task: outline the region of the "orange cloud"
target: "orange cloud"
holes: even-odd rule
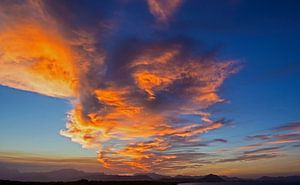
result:
[[[39,25],[34,23],[32,24],[21,23],[5,29],[0,29],[0,84],[3,85],[15,88],[39,93],[50,96],[67,98],[75,96],[78,82],[76,68],[74,63],[74,55],[64,39],[58,35],[48,31]]]
[[[87,107],[93,111],[88,112],[81,105],[77,105],[78,108],[71,112],[69,122],[67,126],[68,129],[61,132],[64,136],[71,137],[73,141],[80,143],[86,148],[95,147],[100,147],[98,161],[108,168],[121,170],[120,165],[128,165],[137,170],[151,170],[151,163],[160,162],[171,159],[176,158],[176,155],[169,155],[166,152],[171,144],[168,140],[172,137],[182,137],[186,138],[196,136],[223,126],[223,122],[215,122],[209,118],[210,114],[203,112],[195,111],[195,109],[204,109],[213,104],[222,101],[217,95],[216,91],[226,77],[232,72],[229,68],[233,62],[216,63],[213,61],[206,61],[207,63],[198,62],[197,59],[189,59],[183,64],[176,58],[181,52],[180,48],[172,50],[161,51],[159,48],[142,52],[142,56],[137,56],[138,59],[134,60],[126,66],[131,73],[127,78],[132,78],[134,82],[123,86],[118,86],[114,82],[106,83],[105,88],[97,88],[89,95],[98,101],[92,101],[93,107]],[[156,110],[148,106],[159,102],[157,95],[161,93],[172,94],[182,100],[179,107],[167,107],[162,110]],[[191,123],[180,126],[174,126],[170,119],[174,119],[179,114],[194,114],[199,115],[203,122],[202,124]],[[108,152],[104,145],[108,142],[121,142],[117,146],[113,146]],[[185,89],[178,89],[175,82],[186,83]],[[196,142],[198,140],[188,139],[187,140]],[[147,140],[142,142],[136,142],[140,140]],[[160,155],[156,154],[159,149]]]
[[[172,141],[176,140],[184,143],[196,143],[200,134],[222,127],[224,123],[211,120],[210,114],[203,110],[216,103],[223,101],[218,95],[217,91],[227,77],[237,71],[233,66],[235,61],[217,61],[214,57],[190,56],[185,53],[185,46],[181,43],[144,43],[144,47],[136,48],[137,52],[132,54],[126,53],[127,61],[119,64],[115,61],[108,61],[102,49],[96,47],[98,41],[86,31],[70,30],[48,14],[42,2],[37,3],[27,2],[23,5],[17,6],[21,13],[14,16],[4,11],[0,15],[7,21],[5,25],[0,24],[0,84],[14,88],[38,93],[49,96],[69,99],[74,107],[68,114],[66,129],[61,131],[61,135],[68,137],[74,142],[81,144],[85,148],[96,148],[98,152],[98,161],[105,167],[113,171],[150,171],[163,164],[165,169],[184,164],[192,155],[184,155],[172,152]],[[182,1],[148,1],[152,13],[161,21],[166,21]],[[190,121],[179,124],[175,123],[181,115],[198,115],[201,121]],[[109,62],[116,62],[115,66]]]

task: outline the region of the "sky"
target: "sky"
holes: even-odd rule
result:
[[[29,171],[46,171],[65,168],[104,172],[110,174],[157,173],[171,175],[203,175],[211,173],[234,176],[253,177],[264,175],[300,175],[300,58],[299,54],[300,28],[300,5],[299,1],[218,0],[121,0],[85,1],[49,0],[7,1],[0,1],[0,167]]]

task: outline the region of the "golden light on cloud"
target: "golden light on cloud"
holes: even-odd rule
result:
[[[76,69],[73,63],[74,59],[74,56],[71,50],[65,41],[58,34],[50,32],[36,24],[21,24],[23,23],[4,29],[6,28],[0,30],[0,65],[0,84],[3,85],[15,88],[39,93],[50,96],[67,98],[75,96],[77,83]]]

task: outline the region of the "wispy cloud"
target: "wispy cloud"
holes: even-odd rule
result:
[[[288,123],[281,126],[275,127],[274,130],[281,131],[292,130],[296,131],[300,131],[300,122],[290,122],[292,123]]]
[[[165,23],[166,23],[180,6],[183,2],[182,0],[147,0],[149,8],[149,11],[155,16],[158,21],[158,22]]]
[[[254,150],[246,151],[243,153],[246,154],[260,153],[269,152],[267,153],[272,152],[277,151],[277,150],[281,148],[282,147],[270,147],[266,148],[262,148]]]
[[[268,130],[270,132],[267,134],[263,134],[246,136],[246,140],[251,141],[255,141],[259,140],[261,142],[256,142],[256,143],[243,146],[239,147],[239,149],[245,149],[256,148],[261,146],[276,145],[284,145],[292,143],[296,143],[300,142],[300,137],[299,126],[300,126],[299,122],[293,122],[291,123],[287,123]]]
[[[252,161],[264,159],[268,159],[278,157],[276,154],[258,154],[256,155],[242,155],[237,157],[225,159],[223,159],[216,162],[222,163],[227,162],[246,161]]]
[[[269,139],[273,136],[269,135],[265,134],[265,135],[262,134],[260,135],[247,136],[247,139],[252,140],[254,139],[267,140]]]
[[[300,137],[299,133],[294,133],[290,134],[274,135],[270,140],[262,142],[254,143],[256,144],[251,144],[239,147],[241,149],[246,149],[255,148],[260,146],[273,145],[280,145],[285,144],[296,143],[300,142]]]

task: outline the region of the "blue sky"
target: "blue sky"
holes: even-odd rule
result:
[[[130,48],[137,49],[135,43],[140,44],[140,48],[147,48],[146,43],[154,43],[154,47],[164,47],[173,42],[185,45],[191,56],[212,56],[221,62],[226,61],[236,61],[239,71],[229,76],[216,90],[217,94],[226,101],[209,105],[204,111],[211,113],[211,120],[224,120],[225,125],[220,128],[201,134],[202,141],[210,141],[216,139],[225,139],[224,143],[213,143],[206,147],[192,148],[199,152],[216,152],[222,150],[237,148],[258,142],[247,140],[247,136],[270,134],[272,138],[287,132],[299,134],[300,97],[300,63],[299,48],[300,14],[298,1],[251,1],[239,0],[209,1],[185,0],[163,22],[159,22],[159,16],[148,11],[150,5],[143,1],[92,1],[88,2],[74,1],[61,1],[45,2],[44,6],[53,20],[56,20],[65,31],[62,35],[67,35],[75,30],[93,33],[96,52],[104,50],[108,53],[106,70],[112,70],[111,76],[104,76],[109,80],[119,78],[119,71],[113,68],[121,63],[122,59],[132,55]],[[70,138],[63,137],[59,133],[60,129],[65,129],[67,114],[74,106],[69,100],[74,98],[49,97],[47,93],[18,90],[10,87],[0,80],[0,101],[0,152],[13,152],[52,156],[57,155],[67,157],[95,157],[97,148],[89,149],[83,149],[78,143],[70,142]],[[279,154],[284,154],[287,159],[296,163],[300,161],[293,158],[299,152],[299,148],[291,146],[298,144],[300,140],[298,135],[295,141],[277,145],[285,149]],[[295,129],[274,131],[272,129],[296,122]],[[216,162],[220,161],[225,158],[233,158],[240,153],[227,153],[216,158]],[[299,173],[300,166],[293,166],[290,171],[284,169],[282,174],[290,174]],[[240,172],[228,172],[228,174],[253,175],[255,172],[244,170],[242,166]],[[176,170],[169,173],[194,174],[195,168],[180,171]],[[279,161],[277,167],[288,168],[287,164],[279,163],[284,158],[276,156],[273,160]],[[218,170],[209,166],[203,168],[202,173]],[[251,162],[263,164],[271,159],[258,159]],[[2,162],[15,164],[16,162],[1,158]],[[13,16],[15,12],[8,12],[7,17]],[[262,141],[261,147],[269,147],[263,145],[268,141]],[[168,7],[161,6],[167,13]],[[97,54],[92,53],[94,61]],[[0,30],[5,28],[0,23]],[[263,171],[259,173],[272,173]],[[125,51],[120,54],[120,50]]]

